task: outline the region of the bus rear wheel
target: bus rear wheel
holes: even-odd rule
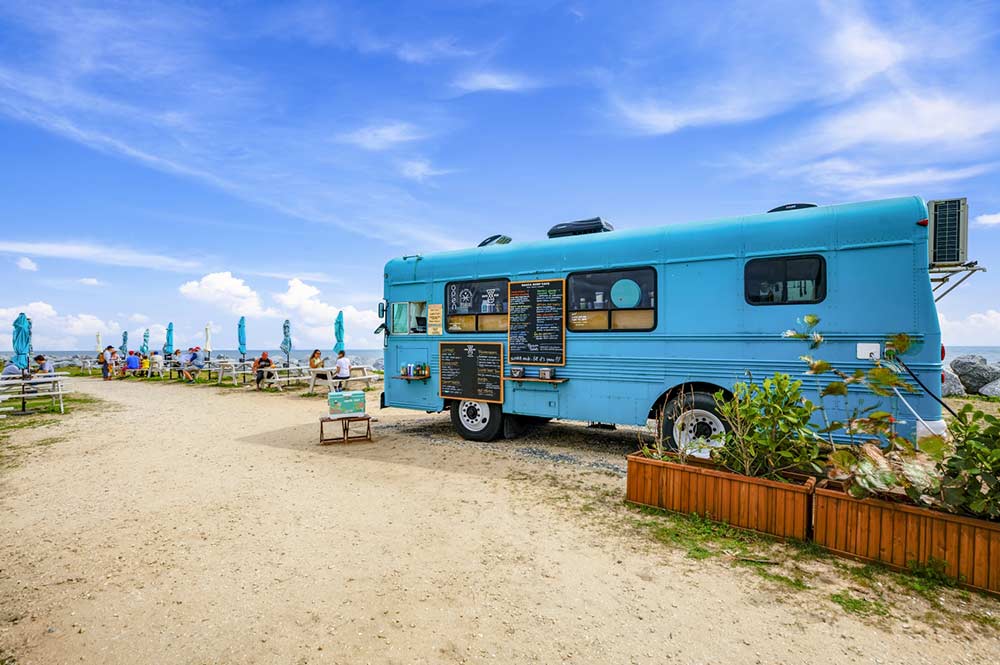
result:
[[[503,416],[501,407],[497,404],[467,400],[451,402],[451,420],[456,430],[464,439],[476,441],[492,441],[501,433],[503,425]]]
[[[728,430],[727,424],[720,414],[712,394],[699,391],[683,392],[669,400],[664,407],[661,436],[665,445],[671,450],[687,450],[693,457],[708,458],[712,447],[717,447],[722,444],[714,437]]]

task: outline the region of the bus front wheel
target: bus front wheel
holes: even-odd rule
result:
[[[491,441],[497,437],[502,430],[503,422],[502,408],[497,404],[466,400],[452,402],[451,409],[451,417],[453,425],[458,432],[464,439],[476,441]]]
[[[662,419],[662,439],[668,448],[675,450],[682,449],[688,451],[692,456],[706,458],[710,456],[710,449],[722,445],[716,436],[729,429],[719,412],[714,397],[706,392],[694,391],[681,393],[668,401],[665,406]]]

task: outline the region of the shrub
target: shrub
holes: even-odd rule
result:
[[[996,520],[1000,519],[1000,418],[975,409],[971,404],[965,404],[948,426],[954,442],[954,452],[940,463],[939,470],[943,476],[942,485],[943,500],[947,507],[957,512],[962,511],[979,517]]]
[[[801,395],[802,382],[783,374],[776,374],[771,378],[765,379],[761,385],[744,383],[734,385],[732,398],[727,398],[721,390],[714,395],[720,415],[729,423],[730,430],[718,436],[722,446],[712,449],[712,458],[718,464],[734,472],[750,476],[782,480],[782,474],[790,471],[819,472],[820,446],[821,440],[810,427],[809,423],[816,407]]]

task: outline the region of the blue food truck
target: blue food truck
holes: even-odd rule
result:
[[[928,263],[928,210],[922,198],[910,197],[830,206],[789,205],[768,213],[631,230],[615,230],[599,219],[554,226],[548,239],[529,242],[492,241],[471,249],[395,258],[385,265],[383,303],[386,380],[382,405],[431,412],[450,410],[454,427],[465,439],[488,440],[518,431],[518,423],[555,419],[645,426],[663,408],[662,435],[676,446],[716,433],[727,426],[716,410],[713,394],[740,381],[759,380],[778,372],[802,376],[808,346],[782,336],[807,315],[819,315],[825,341],[818,355],[844,371],[867,370],[884,352],[887,338],[905,332],[917,342],[905,361],[923,385],[905,399],[885,398],[880,407],[894,414],[901,434],[918,437],[943,428],[940,399],[943,349]],[[804,389],[813,400],[825,379],[810,377]]]

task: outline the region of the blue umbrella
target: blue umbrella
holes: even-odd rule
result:
[[[14,354],[10,361],[21,369],[26,370],[29,365],[29,356],[31,352],[31,322],[22,311],[13,323],[13,348]]]
[[[128,335],[128,331],[123,331],[122,336],[122,343],[119,349],[121,353],[123,358],[127,355],[128,348],[127,347]]]
[[[163,348],[163,352],[166,357],[174,353],[174,344],[173,337],[174,327],[172,322],[169,322],[166,331],[166,340]]]
[[[150,332],[148,328],[144,331],[142,344],[139,350],[142,355],[147,355],[149,351],[149,340]]]
[[[245,317],[241,316],[238,325],[238,349],[243,359],[245,359],[247,349],[246,348],[246,326]]]
[[[290,353],[292,349],[291,330],[290,321],[286,319],[283,323],[283,339],[280,345],[280,349],[286,354],[286,364],[290,364]]]
[[[337,315],[334,326],[336,343],[333,349],[335,354],[345,350],[344,341],[344,320],[343,313],[341,310]]]

